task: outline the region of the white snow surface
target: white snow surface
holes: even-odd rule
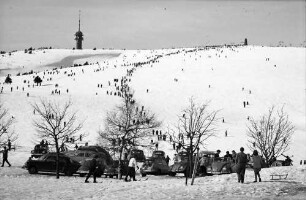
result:
[[[305,48],[244,46],[242,47],[209,49],[186,53],[194,48],[151,50],[99,50],[98,53],[121,53],[118,57],[108,59],[95,57],[76,60],[75,63],[83,63],[87,61],[94,64],[86,66],[58,69],[56,74],[48,74],[43,67],[47,64],[57,62],[70,55],[97,54],[97,51],[90,50],[78,51],[55,49],[43,52],[37,50],[30,54],[26,54],[21,51],[0,57],[0,69],[16,69],[16,74],[21,66],[30,67],[34,65],[42,68],[37,75],[43,78],[42,86],[37,86],[33,83],[34,75],[12,76],[13,84],[4,84],[5,77],[0,77],[0,81],[3,91],[0,95],[0,100],[16,120],[14,131],[19,134],[16,152],[10,152],[9,160],[13,166],[0,168],[0,199],[222,199],[305,199],[305,166],[299,166],[299,160],[306,160],[305,93],[305,80],[306,52]],[[112,95],[106,95],[107,91],[116,92],[113,79],[125,76],[128,69],[134,68],[123,64],[146,62],[157,55],[162,55],[156,63],[136,67],[129,84],[135,92],[135,98],[137,102],[154,112],[163,123],[159,130],[167,133],[169,127],[174,126],[181,111],[188,103],[189,97],[194,97],[198,103],[210,101],[210,110],[220,110],[219,117],[225,119],[225,123],[220,123],[218,127],[218,136],[208,140],[202,149],[214,150],[220,149],[222,155],[226,151],[237,150],[243,145],[248,153],[252,153],[247,149],[246,125],[248,116],[256,118],[266,113],[272,105],[279,109],[283,106],[294,126],[295,130],[288,155],[293,155],[294,166],[264,169],[261,171],[263,182],[253,184],[253,171],[246,171],[246,184],[239,184],[235,174],[196,178],[194,186],[184,186],[184,177],[150,176],[146,181],[138,175],[141,181],[128,183],[113,179],[99,179],[97,184],[84,184],[84,178],[76,177],[62,177],[58,180],[53,176],[39,175],[30,175],[21,167],[30,155],[30,151],[38,140],[32,122],[35,117],[31,104],[42,98],[51,99],[58,102],[65,102],[71,98],[74,108],[77,112],[78,120],[85,121],[82,132],[89,134],[84,140],[96,145],[98,136],[97,131],[103,129],[106,112],[111,110],[122,101],[120,97]],[[159,148],[172,158],[174,153],[169,142],[160,142]],[[286,180],[270,181],[270,173],[290,173]],[[56,89],[61,89],[61,94],[50,95]],[[146,139],[145,143],[158,139],[152,136]],[[243,101],[248,101],[250,105],[243,109]],[[172,52],[179,52],[169,56],[165,55]],[[229,137],[223,136],[226,129]],[[97,88],[97,84],[103,84],[102,88]],[[149,151],[144,149],[148,156]]]
[[[13,166],[0,168],[0,199],[3,200],[23,199],[27,200],[40,199],[101,199],[105,200],[114,199],[118,200],[153,199],[173,199],[186,200],[193,199],[197,200],[204,199],[286,199],[305,199],[306,195],[306,166],[297,166],[266,168],[262,169],[261,174],[262,182],[253,183],[254,177],[254,173],[250,168],[246,172],[244,184],[238,183],[236,174],[217,175],[205,177],[197,177],[194,182],[194,185],[190,185],[191,179],[187,180],[189,185],[185,186],[185,179],[181,174],[175,177],[165,176],[157,176],[149,175],[145,178],[140,175],[138,170],[136,176],[137,182],[125,182],[122,180],[106,178],[98,178],[96,183],[92,183],[93,179],[89,179],[90,183],[84,183],[84,178],[76,175],[71,177],[64,176],[60,176],[60,179],[56,179],[55,175],[45,174],[40,174],[30,175],[25,169],[20,168],[24,164],[22,161],[29,156],[29,149],[21,148],[15,152],[11,151],[9,154],[9,160]],[[285,174],[288,173],[287,179],[279,180],[271,180],[270,174]]]

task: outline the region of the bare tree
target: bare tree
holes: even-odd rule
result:
[[[77,123],[76,118],[76,112],[70,112],[72,104],[70,100],[61,106],[60,103],[53,102],[44,100],[41,99],[39,103],[32,104],[33,109],[34,109],[38,116],[33,122],[33,123],[36,128],[39,138],[46,139],[50,139],[49,145],[55,145],[55,149],[57,154],[56,159],[56,177],[59,178],[59,160],[60,148],[59,143],[64,144],[67,142],[67,138],[71,138],[75,136],[78,131],[83,127],[83,123]],[[66,174],[69,174],[68,170]]]
[[[175,128],[175,130],[169,133],[173,139],[174,143],[179,146],[187,152],[189,156],[188,163],[189,161],[189,165],[187,168],[185,173],[186,177],[186,186],[187,184],[187,177],[192,174],[192,158],[194,153],[196,152],[200,145],[204,145],[204,141],[208,140],[211,137],[215,136],[216,134],[217,115],[219,111],[208,111],[209,103],[199,104],[199,105],[195,103],[193,98],[190,98],[189,103],[190,103],[188,107],[182,111],[181,115],[178,118],[178,123]]]
[[[119,152],[119,166],[121,166],[122,161],[122,157],[123,151],[128,149],[128,147],[133,147],[142,146],[142,140],[146,137],[151,133],[152,129],[159,127],[161,124],[151,112],[143,107],[140,108],[133,98],[133,94],[131,94],[128,85],[122,85],[123,96],[122,94],[123,103],[110,112],[108,112],[105,121],[105,129],[99,132],[101,139],[105,141],[111,146]],[[119,178],[121,178],[121,173],[119,169]]]
[[[15,142],[17,140],[18,136],[12,129],[12,126],[15,122],[16,121],[14,117],[9,115],[8,109],[5,108],[3,104],[0,104],[0,147],[7,145],[9,139],[12,143]]]
[[[259,149],[268,164],[272,164],[272,160],[277,157],[281,155],[289,149],[289,145],[291,141],[291,137],[294,132],[294,127],[290,121],[288,115],[284,112],[283,108],[278,110],[275,114],[274,107],[269,109],[267,114],[263,116],[258,120],[250,119],[247,128],[247,133],[249,145],[248,145],[251,150]]]

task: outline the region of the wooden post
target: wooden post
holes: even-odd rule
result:
[[[198,159],[199,155],[199,148],[197,148],[197,153],[196,160],[195,160],[193,172],[192,177],[191,185],[193,185],[196,174],[197,168]]]

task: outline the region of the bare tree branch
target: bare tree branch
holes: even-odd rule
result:
[[[214,111],[208,112],[208,103],[197,105],[191,97],[189,101],[190,102],[189,106],[183,110],[180,116],[178,116],[178,124],[168,134],[172,137],[173,141],[178,147],[183,149],[187,151],[189,155],[190,166],[190,170],[189,174],[191,175],[192,166],[191,168],[192,155],[196,152],[200,145],[204,145],[204,141],[208,140],[211,136],[212,137],[216,135],[217,115],[219,111]]]
[[[67,143],[66,138],[70,138],[75,137],[77,132],[80,131],[83,126],[83,122],[77,124],[76,117],[76,112],[70,112],[72,104],[70,100],[62,106],[58,103],[45,100],[41,99],[39,103],[32,104],[32,107],[37,115],[36,119],[33,120],[33,124],[35,127],[37,132],[37,136],[42,139],[46,139],[50,145],[54,143],[57,154],[57,178],[59,178],[58,165],[58,158],[60,150],[59,143],[63,144]]]
[[[0,104],[0,147],[7,145],[9,139],[13,144],[18,138],[18,134],[15,133],[12,126],[16,121],[14,117],[12,116],[10,116],[8,109],[5,108],[3,104]]]
[[[283,107],[275,113],[275,108],[274,107],[270,108],[267,114],[263,116],[258,120],[250,119],[247,128],[247,133],[249,145],[248,145],[251,150],[259,149],[259,150],[265,159],[268,164],[272,164],[273,159],[281,155],[289,149],[289,145],[291,142],[291,138],[294,131],[294,127],[290,121],[288,115],[284,112]]]

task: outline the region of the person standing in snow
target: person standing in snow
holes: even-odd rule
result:
[[[259,172],[261,171],[262,165],[262,158],[258,155],[258,151],[256,149],[255,151],[254,149],[252,158],[253,160],[253,166],[255,177],[255,181],[253,182],[257,182],[257,177],[259,178],[259,182],[261,182],[260,174]]]
[[[224,161],[228,161],[232,160],[232,155],[228,153],[230,152],[228,151],[226,151],[226,154],[224,156]]]
[[[167,165],[169,165],[169,163],[170,159],[168,155],[167,154],[166,160],[165,158]]]
[[[247,156],[244,152],[244,148],[242,146],[240,149],[240,153],[237,154],[236,159],[237,170],[238,182],[240,183],[244,183],[244,179],[245,173],[246,165],[248,161]]]
[[[207,174],[207,170],[205,165],[206,165],[208,157],[206,156],[208,155],[206,155],[202,156],[203,157],[199,160],[200,164],[200,170],[201,174],[205,176]]]
[[[96,154],[92,160],[91,159],[89,173],[88,172],[87,176],[85,180],[85,183],[89,183],[88,179],[89,179],[91,175],[93,175],[94,183],[98,183],[96,182],[97,170],[97,162],[96,160],[98,157]]]
[[[9,138],[8,140],[8,149],[10,152],[11,148],[11,142]]]
[[[4,164],[6,161],[10,168],[11,166],[11,165],[8,160],[7,157],[8,159],[8,148],[7,150],[6,146],[4,146],[4,150],[2,151],[3,153],[3,161],[1,167],[4,167]]]
[[[126,183],[129,180],[127,179],[129,175],[132,180],[133,178],[133,181],[137,181],[135,177],[136,172],[135,168],[137,167],[138,168],[136,160],[134,157],[134,155],[131,155],[130,158],[128,168],[127,174],[125,178]]]
[[[155,150],[158,150],[158,142],[156,142],[155,146]]]
[[[216,159],[214,159],[215,161],[220,160],[220,155],[221,151],[219,150],[218,149],[216,154],[215,152],[214,158]]]
[[[236,154],[235,150],[232,150],[232,157],[234,164],[236,159],[237,154]]]

